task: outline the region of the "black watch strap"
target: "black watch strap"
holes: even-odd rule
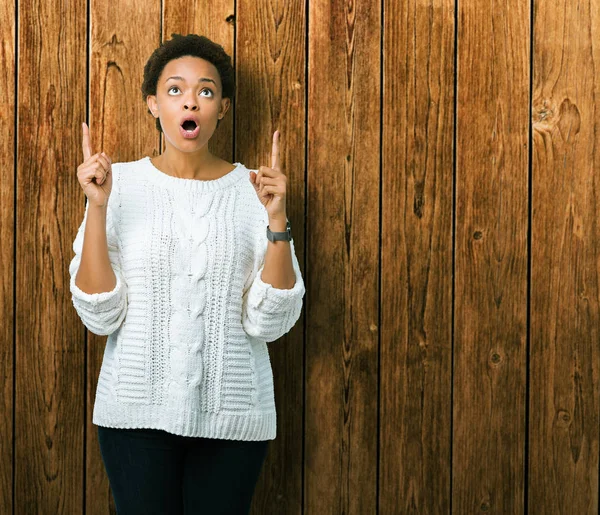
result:
[[[291,225],[288,219],[286,227],[286,231],[282,232],[272,232],[267,225],[267,236],[268,240],[273,242],[276,241],[292,241],[291,229]]]

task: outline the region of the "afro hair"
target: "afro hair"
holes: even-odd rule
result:
[[[222,46],[201,35],[191,34],[185,36],[175,33],[171,33],[172,39],[160,44],[154,51],[144,66],[144,75],[141,87],[144,103],[149,95],[156,95],[158,80],[165,66],[172,60],[186,56],[199,57],[213,64],[217,69],[220,76],[222,87],[222,98],[229,98],[232,102],[235,92],[235,78],[231,57],[227,54]],[[157,130],[162,132],[160,121],[157,117],[155,121]],[[217,129],[221,121],[220,118],[217,122]],[[148,113],[152,114],[149,108]]]

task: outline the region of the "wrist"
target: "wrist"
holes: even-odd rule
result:
[[[90,202],[88,208],[89,209],[100,211],[106,211],[108,206],[108,200],[102,205],[95,204]]]
[[[281,218],[277,217],[279,218],[269,218],[269,223],[268,221],[269,229],[273,232],[285,232],[287,228],[287,218],[285,217]]]

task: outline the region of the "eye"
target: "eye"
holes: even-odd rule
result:
[[[207,91],[210,92],[211,96],[215,95],[211,92],[213,91],[208,88],[204,88],[201,92]],[[179,90],[178,86],[171,86],[168,91],[169,92],[171,92],[171,90],[175,89]]]

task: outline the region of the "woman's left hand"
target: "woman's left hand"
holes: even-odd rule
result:
[[[253,185],[260,201],[265,207],[269,215],[269,220],[286,220],[286,198],[287,178],[281,170],[279,154],[279,132],[277,129],[273,135],[272,158],[272,165],[270,168],[265,166],[260,166],[258,173],[250,171],[250,181]]]

